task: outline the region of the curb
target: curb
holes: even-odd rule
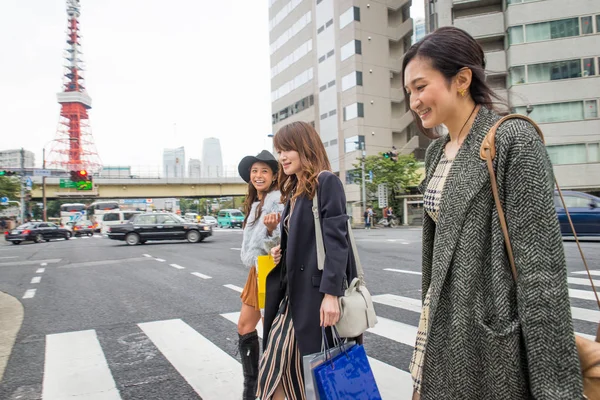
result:
[[[0,292],[0,382],[2,381],[3,375],[18,333],[22,325],[24,314],[23,307],[19,300],[3,292]]]

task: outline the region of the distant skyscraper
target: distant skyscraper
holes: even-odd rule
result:
[[[425,18],[416,18],[414,24],[414,28],[413,43],[415,43],[422,39],[425,36],[426,32],[426,23]]]
[[[201,176],[201,161],[198,159],[189,159],[188,164],[188,177],[193,178],[200,178]]]
[[[208,138],[203,140],[202,163],[202,177],[216,177],[223,176],[223,166],[221,148],[219,138]]]
[[[21,159],[23,158],[25,168],[34,168],[34,164],[35,158],[33,152],[24,149],[24,157],[22,157],[20,149],[12,149],[10,150],[4,150],[0,151],[0,167],[5,168],[17,169],[21,168]]]
[[[184,147],[181,147],[173,149],[163,149],[163,168],[164,176],[168,178],[181,178],[185,177],[185,151]]]

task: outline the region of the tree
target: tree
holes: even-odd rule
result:
[[[366,181],[367,201],[377,199],[378,184],[387,184],[389,196],[388,203],[398,211],[400,202],[395,197],[406,192],[408,188],[417,185],[420,177],[417,171],[419,168],[419,163],[412,154],[406,155],[397,155],[397,161],[384,157],[382,152],[378,155],[368,156],[364,158],[365,168],[365,176],[368,180],[368,174],[371,170],[373,174],[373,178],[372,182]],[[361,159],[358,163],[354,164],[353,181],[359,185],[362,185],[361,168],[361,164],[363,160]]]
[[[7,197],[11,200],[17,200],[20,196],[20,183],[18,177],[0,177],[0,197]]]

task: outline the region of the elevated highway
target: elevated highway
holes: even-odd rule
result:
[[[247,190],[247,183],[240,178],[172,178],[150,179],[131,179],[93,178],[93,190],[81,191],[74,188],[61,188],[60,182],[61,178],[47,177],[46,182],[46,199],[90,198],[105,199],[148,198],[193,198],[239,196],[245,195]],[[42,177],[32,177],[33,182],[32,199],[42,199]],[[69,178],[62,178],[64,180]]]

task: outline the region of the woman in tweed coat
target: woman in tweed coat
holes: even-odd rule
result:
[[[420,186],[424,199],[422,295],[424,304],[411,370],[415,386],[415,399],[582,399],[582,381],[572,325],[562,240],[553,202],[553,172],[545,147],[533,127],[523,120],[508,120],[497,129],[495,166],[501,200],[505,210],[518,276],[515,284],[506,254],[502,231],[493,199],[488,170],[478,154],[483,138],[500,117],[492,111],[492,92],[485,82],[485,64],[483,51],[474,39],[462,30],[446,27],[437,30],[410,48],[403,60],[403,76],[407,97],[418,127],[431,138],[438,138],[428,148],[425,159],[426,177]],[[440,137],[434,134],[433,129],[443,124],[450,134]]]

